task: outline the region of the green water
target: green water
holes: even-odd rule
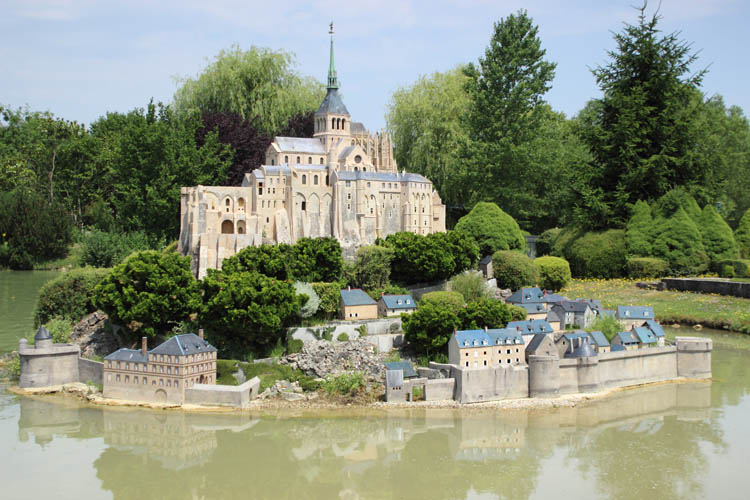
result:
[[[5,459],[0,467],[1,498],[144,498],[393,499],[525,499],[529,498],[598,499],[746,499],[750,487],[750,336],[702,331],[714,339],[713,382],[659,385],[625,391],[578,407],[539,411],[457,410],[366,410],[293,411],[259,414],[188,414],[180,412],[92,407],[62,397],[19,398],[0,391],[0,441]]]
[[[48,281],[61,274],[57,271],[0,271],[0,353],[11,351],[17,349],[18,340],[33,330],[33,313],[40,288]]]

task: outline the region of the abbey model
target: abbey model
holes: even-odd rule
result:
[[[293,243],[304,237],[334,236],[346,250],[373,243],[376,238],[403,231],[424,234],[445,231],[445,207],[430,181],[421,175],[398,171],[390,138],[384,131],[371,135],[361,123],[352,121],[338,91],[339,85],[334,63],[333,30],[331,25],[330,61],[326,96],[314,116],[314,136],[310,138],[276,137],[266,151],[265,164],[245,175],[242,186],[207,186],[183,187],[181,191],[181,230],[179,244],[181,253],[191,256],[193,271],[201,279],[209,268],[221,268],[221,261],[248,246],[269,243]]]

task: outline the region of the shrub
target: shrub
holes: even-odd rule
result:
[[[536,242],[536,255],[539,256],[549,255],[552,253],[552,249],[554,242],[560,234],[561,230],[560,228],[552,228],[544,231],[539,237]]]
[[[586,331],[590,332],[595,331],[601,331],[610,342],[617,333],[624,330],[624,327],[614,316],[606,315],[604,316],[600,316],[594,319],[594,320]]]
[[[518,306],[513,305],[509,305],[509,309],[511,314],[511,321],[524,321],[527,317],[527,312],[525,308]]]
[[[542,288],[556,291],[565,287],[571,279],[571,274],[570,267],[567,261],[559,257],[547,256],[535,258],[533,263],[537,270],[539,278],[538,277],[539,284]]]
[[[456,231],[448,231],[444,233],[435,233],[427,236],[436,242],[452,255],[454,262],[454,268],[447,276],[461,273],[467,270],[476,268],[479,260],[480,251],[479,246],[474,239]]]
[[[626,252],[625,231],[612,229],[602,232],[590,232],[584,234],[570,244],[565,251],[564,257],[568,260],[570,267],[573,276],[581,278],[614,278],[621,277],[625,274],[626,266]]]
[[[367,290],[367,294],[372,298],[377,301],[383,294],[390,295],[406,295],[410,293],[408,289],[398,285],[391,284],[383,288]]]
[[[733,266],[729,265],[725,265],[721,268],[720,275],[721,277],[730,278],[734,278],[735,276],[735,271]]]
[[[401,315],[404,334],[405,339],[417,354],[428,354],[443,351],[454,330],[461,327],[461,321],[458,315],[458,310],[454,304],[437,302],[423,299],[418,309],[414,313]]]
[[[85,267],[72,270],[60,275],[43,286],[40,291],[34,314],[34,323],[36,327],[46,323],[54,317],[64,318],[72,322],[76,322],[86,315],[97,310],[93,303],[94,289],[108,274],[110,270]]]
[[[644,201],[640,200],[636,202],[633,208],[632,214],[627,224],[625,237],[626,241],[627,254],[631,256],[638,256],[647,257],[652,254],[653,234],[654,222],[651,213],[651,207]]]
[[[435,234],[424,236],[412,233],[400,232],[386,236],[386,240],[379,240],[379,244],[392,249],[394,253],[391,268],[390,280],[395,282],[405,284],[410,284],[422,282],[429,282],[450,277],[456,268],[456,261],[451,249],[446,243],[442,236]]]
[[[498,251],[492,256],[493,275],[496,279],[498,288],[508,288],[512,290],[516,290],[525,286],[534,286],[537,281],[537,270],[530,258],[521,252],[509,251]]]
[[[298,353],[302,351],[304,344],[302,340],[293,338],[288,341],[287,346],[287,352],[290,354]]]
[[[343,373],[337,376],[328,376],[321,386],[329,395],[339,395],[350,396],[354,395],[365,387],[365,378],[361,372],[353,372],[349,373]]]
[[[739,260],[730,260],[720,261],[717,265],[717,269],[722,270],[727,266],[732,267],[735,277],[750,277],[750,260]]]
[[[698,224],[701,217],[701,209],[692,195],[687,192],[684,188],[680,187],[671,190],[656,201],[653,208],[653,214],[655,218],[660,218],[667,219],[671,217],[681,208],[685,213],[694,223]]]
[[[340,279],[343,264],[342,251],[340,244],[337,239],[330,237],[320,237],[318,238],[302,238],[289,248],[290,252],[289,268],[291,277],[299,281],[312,282],[332,282]]]
[[[701,233],[703,246],[710,260],[714,262],[733,259],[737,259],[739,255],[738,247],[731,229],[729,226],[719,214],[714,206],[710,205],[706,205],[702,212],[700,222],[698,226]]]
[[[167,254],[158,251],[150,250],[133,254],[115,267],[94,289],[94,305],[108,314],[114,323],[126,326],[130,331],[153,337],[168,332],[174,324],[190,319],[194,319],[201,305],[198,283],[190,270],[190,258],[171,253]]]
[[[628,276],[632,278],[655,278],[667,275],[669,267],[669,263],[662,259],[650,257],[635,257],[628,259],[627,264]]]
[[[475,240],[479,247],[480,255],[491,255],[500,250],[511,250],[515,249],[524,250],[526,246],[526,241],[516,221],[494,203],[486,202],[481,202],[476,204],[470,212],[459,220],[455,227],[455,231]]]
[[[143,232],[125,233],[110,233],[98,231],[94,231],[84,235],[81,242],[82,252],[80,260],[82,265],[86,265],[96,267],[112,267],[118,264],[125,258],[133,252],[143,250],[147,250],[151,248],[147,236]]]
[[[51,334],[53,343],[68,343],[69,341],[73,326],[70,320],[63,318],[53,318],[47,322],[45,326],[50,333]]]
[[[481,299],[470,303],[460,311],[459,316],[462,329],[493,328],[504,328],[511,319],[512,315],[508,305],[495,299]]]
[[[294,285],[295,293],[299,296],[304,295],[306,299],[300,308],[299,315],[302,318],[309,318],[316,314],[320,305],[320,298],[311,285],[307,283],[295,282]]]
[[[707,271],[709,260],[702,245],[700,232],[695,224],[684,210],[679,208],[672,217],[661,222],[657,228],[657,235],[653,247],[655,256],[669,261],[670,272],[679,275],[695,275]]]
[[[345,342],[349,341],[349,337],[348,334],[344,333],[342,333],[337,336],[337,341],[344,342]]]
[[[339,311],[339,303],[340,297],[339,293],[341,288],[339,283],[313,282],[311,285],[313,289],[318,295],[320,302],[317,315],[325,319],[330,319],[336,317]]]
[[[389,280],[391,269],[391,265],[394,255],[393,249],[387,247],[374,245],[369,245],[358,248],[356,252],[356,259],[352,269],[352,282],[348,283],[349,285],[366,290],[382,289],[391,284]]]
[[[750,209],[748,209],[741,219],[735,232],[735,238],[739,248],[740,256],[743,259],[750,259]]]
[[[454,310],[457,310],[461,308],[465,305],[465,301],[463,297],[459,292],[451,291],[436,291],[432,292],[428,292],[421,297],[420,306],[429,303],[431,303],[445,307],[449,307]]]
[[[490,297],[490,291],[487,287],[486,281],[480,274],[473,272],[466,272],[453,277],[448,284],[450,290],[461,294],[467,303],[473,301]]]

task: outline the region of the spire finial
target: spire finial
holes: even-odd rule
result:
[[[327,89],[338,89],[338,82],[334,62],[333,33],[334,35],[333,22],[331,22],[329,26],[329,33],[331,37],[330,44],[330,59],[328,75],[328,82]]]

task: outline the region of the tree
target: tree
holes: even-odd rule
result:
[[[201,300],[198,283],[190,270],[190,259],[171,252],[167,253],[150,250],[133,254],[113,269],[94,289],[94,305],[108,314],[114,323],[125,326],[133,333],[152,337],[165,334],[182,321],[195,320],[201,307]]]
[[[475,240],[479,246],[480,255],[492,255],[499,250],[526,249],[525,239],[518,225],[514,219],[502,210],[495,203],[481,202],[476,204],[470,213],[460,219],[455,227],[455,232]]]
[[[702,244],[700,231],[694,222],[682,208],[678,209],[669,219],[663,219],[657,228],[657,234],[653,247],[654,255],[669,262],[671,272],[677,275],[693,274],[699,274],[708,268],[709,259]]]
[[[298,296],[305,295],[305,301],[300,300],[301,305],[299,315],[302,318],[309,318],[316,314],[321,304],[321,300],[311,284],[297,281],[293,284],[295,292]]]
[[[639,200],[634,206],[626,227],[626,243],[628,256],[637,256],[646,257],[652,255],[652,247],[654,224],[651,212],[651,208],[645,201]]]
[[[394,253],[391,248],[374,245],[360,247],[356,252],[356,261],[354,267],[354,279],[353,286],[367,290],[383,289],[390,284],[389,278],[391,270],[391,263]]]
[[[295,70],[294,56],[290,52],[272,50],[253,46],[245,52],[235,44],[230,49],[221,51],[214,59],[195,79],[184,78],[174,97],[175,106],[181,114],[197,111],[203,113],[210,112],[217,113],[228,112],[235,113],[249,121],[262,132],[269,135],[275,134],[287,124],[291,117],[315,110],[324,98],[323,85],[313,78],[300,76]]]
[[[693,161],[693,150],[700,134],[695,118],[700,110],[702,102],[698,88],[706,71],[690,72],[697,58],[689,44],[678,39],[678,32],[660,36],[657,26],[660,18],[656,13],[649,19],[645,13],[647,5],[643,3],[637,25],[627,24],[622,32],[613,34],[618,48],[609,52],[610,62],[592,71],[604,96],[590,107],[582,118],[581,135],[592,151],[593,159],[578,183],[578,208],[587,215],[578,220],[594,228],[624,226],[628,215],[628,205],[640,200],[654,200],[676,186],[699,186],[707,180],[708,165]]]
[[[288,268],[290,255],[291,254],[290,245],[281,243],[276,245],[249,246],[241,250],[234,255],[224,260],[222,264],[222,270],[228,273],[255,272],[283,281],[291,278]]]
[[[443,73],[437,72],[420,78],[410,86],[398,88],[393,94],[386,113],[386,123],[395,145],[394,154],[398,164],[409,171],[421,174],[430,179],[446,205],[466,202],[465,173],[460,154],[462,144],[469,139],[464,120],[470,101],[466,91],[467,77],[463,67],[458,67]]]
[[[202,282],[202,289],[204,296],[204,305],[201,315],[201,321],[208,329],[211,341],[215,343],[222,353],[243,357],[250,352],[263,352],[283,338],[283,330],[298,316],[301,300],[291,283],[274,279],[255,272],[230,272],[209,270],[207,277]]]
[[[474,272],[466,272],[455,276],[450,280],[448,286],[449,290],[460,293],[466,302],[470,302],[486,298],[490,298],[491,293],[487,286],[487,283],[481,274]]]
[[[537,279],[537,271],[531,259],[526,255],[520,252],[514,251],[501,250],[494,253],[492,257],[493,275],[497,282],[498,288],[507,288],[513,290],[517,290],[523,287],[536,285]]]
[[[735,233],[735,238],[738,244],[741,256],[744,259],[750,259],[750,209],[748,209],[740,221]]]
[[[497,300],[490,298],[483,298],[469,303],[460,313],[460,317],[463,329],[494,328],[504,328],[511,319],[511,312],[509,306]]]
[[[421,304],[417,311],[410,314],[402,314],[402,323],[405,339],[418,354],[427,354],[443,351],[454,330],[461,327],[461,320],[453,309],[429,301]]]
[[[445,279],[451,276],[456,268],[455,260],[450,248],[446,248],[444,239],[436,234],[431,234],[426,236],[405,232],[399,232],[387,236],[385,240],[379,240],[379,244],[393,250],[393,258],[391,268],[391,281],[406,284],[410,284]]]
[[[539,280],[539,284],[543,289],[557,291],[567,286],[571,279],[571,271],[568,262],[562,258],[550,256],[544,256],[534,259],[533,263],[538,272]]]
[[[717,263],[721,261],[737,259],[739,256],[738,246],[735,240],[732,230],[712,205],[706,205],[703,209],[699,226],[705,251],[712,263]]]
[[[341,276],[343,262],[341,246],[337,239],[330,237],[321,237],[317,238],[302,238],[289,248],[289,268],[290,276],[297,280],[308,282],[330,282],[337,281]]]

